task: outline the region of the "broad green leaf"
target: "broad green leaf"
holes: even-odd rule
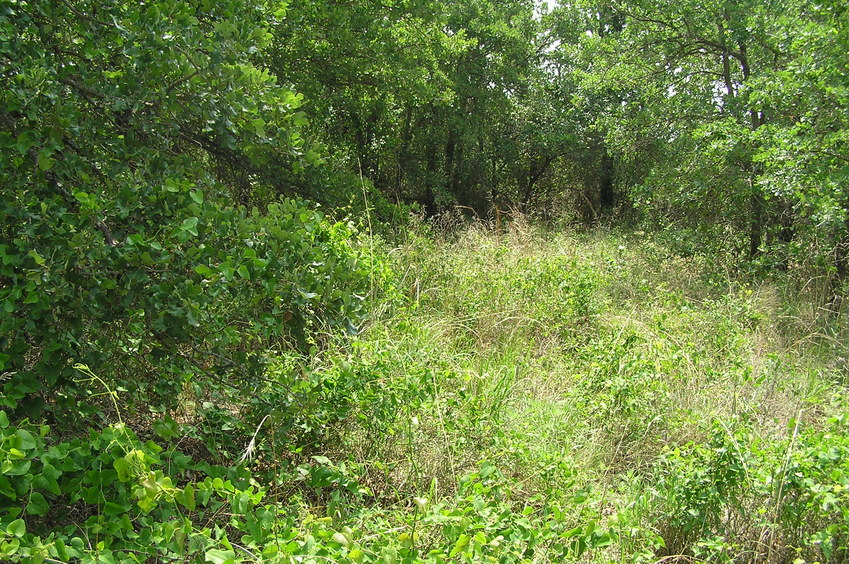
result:
[[[19,538],[23,537],[26,533],[26,525],[23,519],[18,519],[11,522],[6,528],[6,532],[14,536]]]
[[[194,488],[191,484],[187,484],[183,490],[175,494],[175,500],[190,511],[194,511],[196,507],[195,492]]]
[[[199,221],[197,217],[192,217],[183,221],[180,227],[181,231],[190,233],[191,235],[196,236],[198,235],[197,226]]]
[[[349,541],[341,532],[337,532],[332,535],[332,541],[337,543],[343,546],[349,546]]]
[[[265,137],[265,125],[266,125],[264,120],[260,118],[256,118],[252,120],[252,126],[256,135],[261,137]]]
[[[205,561],[214,564],[235,564],[235,552],[232,550],[208,549],[205,553]]]
[[[29,501],[26,507],[26,513],[33,515],[45,515],[49,510],[49,504],[43,495],[38,492],[33,492],[30,496]]]
[[[395,564],[399,561],[398,553],[397,549],[393,547],[385,547],[382,552],[382,559],[381,559],[384,564]]]
[[[244,492],[240,492],[233,497],[232,506],[233,512],[236,514],[243,515],[248,511],[249,499],[248,495]]]
[[[166,440],[170,440],[179,436],[180,434],[180,426],[174,419],[169,416],[166,416],[157,420],[153,424],[153,429],[160,437]],[[191,311],[189,313],[191,316]]]
[[[8,498],[13,501],[17,499],[17,493],[9,480],[6,476],[0,475],[0,495],[4,496]]]
[[[15,434],[18,439],[18,445],[21,449],[26,450],[30,450],[36,447],[36,441],[33,435],[28,431],[24,429],[18,429]]]
[[[113,466],[117,473],[118,480],[121,482],[125,482],[129,481],[132,477],[131,468],[130,464],[126,458],[118,458],[113,461]]]
[[[104,505],[103,509],[105,514],[112,516],[121,515],[126,513],[130,510],[132,506],[128,503],[118,503],[107,501]]]
[[[34,488],[42,489],[50,492],[57,496],[61,495],[61,490],[57,480],[43,474],[35,476],[32,483]]]
[[[49,156],[51,155],[46,151],[39,151],[37,158],[37,164],[40,170],[47,171],[51,169],[55,165],[55,160]]]
[[[54,542],[54,546],[56,551],[56,556],[57,556],[64,561],[69,561],[72,557],[71,552],[67,549],[65,543],[61,537],[57,537]]]
[[[206,277],[214,274],[214,271],[206,265],[201,264],[195,267],[195,272],[200,275]]]
[[[454,557],[465,550],[469,546],[471,538],[468,534],[461,534],[458,538],[456,542],[449,555],[450,559]]]
[[[28,252],[28,256],[30,256],[35,261],[37,265],[42,266],[44,266],[46,262],[44,258],[34,249]]]
[[[190,192],[190,196],[195,203],[199,204],[203,204],[204,200],[204,195],[202,191],[200,190],[193,190]]]

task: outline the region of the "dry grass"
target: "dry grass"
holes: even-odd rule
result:
[[[807,424],[816,424],[826,411],[831,382],[845,372],[845,345],[824,329],[821,312],[808,294],[800,296],[778,281],[744,281],[715,257],[679,257],[644,234],[619,235],[603,232],[584,234],[547,232],[516,215],[500,232],[480,222],[464,229],[455,224],[450,235],[440,240],[412,235],[407,245],[392,252],[422,340],[404,345],[433,351],[441,371],[437,391],[428,406],[412,415],[416,424],[384,444],[377,457],[399,461],[389,478],[415,492],[439,496],[454,496],[458,476],[472,471],[480,459],[501,462],[517,490],[527,495],[591,485],[604,494],[606,508],[625,501],[633,492],[616,491],[618,482],[650,477],[656,458],[671,447],[707,441],[713,422],[746,419],[765,441],[787,440],[789,422],[803,410]],[[748,525],[727,517],[742,537],[758,536]],[[580,478],[564,478],[557,461],[566,463]],[[694,557],[669,555],[663,561],[698,561]],[[390,333],[383,336],[396,342],[404,337]]]

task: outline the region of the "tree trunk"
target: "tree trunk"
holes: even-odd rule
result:
[[[399,148],[397,159],[397,174],[395,184],[396,199],[397,203],[401,203],[404,177],[406,176],[406,164],[409,154],[409,148],[412,138],[412,117],[413,113],[412,104],[407,104],[405,112],[405,119],[401,137],[401,144]]]
[[[761,245],[763,236],[764,220],[764,201],[763,197],[760,193],[753,190],[750,199],[750,207],[751,213],[749,235],[749,259],[753,259],[757,257],[761,254]]]
[[[424,207],[425,215],[432,216],[436,214],[435,196],[433,185],[437,176],[437,154],[436,145],[431,145],[427,155],[427,167],[428,175],[425,184],[425,194],[422,203]]]
[[[443,175],[446,183],[445,186],[450,192],[453,187],[452,184],[452,180],[456,148],[456,140],[454,132],[449,132],[448,138],[445,149],[445,161],[443,171]]]
[[[605,149],[601,158],[599,197],[599,201],[600,213],[608,215],[613,211],[615,204],[614,177],[614,164],[613,159]]]
[[[792,206],[788,201],[784,201],[781,214],[781,227],[778,233],[777,239],[781,245],[781,249],[782,257],[779,266],[780,270],[784,272],[788,272],[790,257],[789,247],[795,237],[795,233],[794,212]]]
[[[849,236],[844,236],[835,247],[834,252],[835,275],[832,277],[830,285],[830,296],[828,308],[834,316],[839,314],[842,305],[843,297],[843,288],[846,278],[849,273]]]

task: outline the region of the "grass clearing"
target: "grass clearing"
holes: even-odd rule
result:
[[[811,434],[830,427],[842,380],[838,355],[846,353],[839,338],[824,333],[804,295],[789,303],[780,281],[754,283],[732,278],[705,257],[681,258],[643,235],[542,233],[524,225],[505,233],[492,233],[476,226],[437,240],[416,234],[392,253],[408,303],[392,317],[374,322],[361,339],[385,343],[406,360],[399,372],[409,375],[412,362],[429,366],[433,393],[416,409],[406,406],[406,428],[371,455],[381,460],[406,458],[390,475],[401,491],[450,504],[463,503],[464,480],[475,479],[481,468],[497,468],[499,487],[509,490],[509,511],[528,511],[537,528],[554,513],[563,528],[539,546],[529,536],[508,554],[529,561],[653,561],[681,554],[696,561],[782,561],[790,555],[835,561],[845,548],[827,548],[822,532],[803,527],[790,531],[776,507],[787,502],[787,492],[775,491],[774,482],[787,473],[787,453],[798,447],[800,428]],[[505,556],[487,544],[469,542],[458,554],[475,561]],[[758,468],[744,478],[733,473],[754,456]],[[706,472],[697,483],[680,490],[691,472]],[[829,537],[834,547],[846,546],[842,533]],[[692,522],[682,522],[678,511],[692,515]],[[776,499],[764,505],[764,488]],[[704,505],[687,506],[692,496]],[[800,335],[800,327],[817,331]],[[711,459],[722,450],[726,459]]]
[[[643,233],[554,233],[520,223],[507,232],[492,232],[478,225],[435,236],[422,225],[408,233],[404,244],[393,248],[370,299],[373,316],[355,337],[317,336],[311,352],[278,352],[245,405],[214,404],[208,391],[185,380],[183,411],[149,416],[126,414],[140,435],[157,436],[160,447],[119,424],[91,434],[89,442],[46,443],[44,428],[3,427],[4,439],[33,465],[20,468],[50,495],[67,495],[73,511],[87,512],[83,530],[103,534],[109,543],[86,548],[76,525],[50,526],[51,516],[7,523],[5,553],[62,559],[170,559],[221,562],[620,562],[844,562],[849,555],[849,445],[845,399],[847,332],[845,318],[823,319],[810,292],[794,293],[790,278],[755,281],[732,277],[721,261],[679,256]],[[35,516],[48,504],[44,495],[30,488]],[[105,471],[89,472],[92,456]],[[136,511],[132,520],[111,516]]]

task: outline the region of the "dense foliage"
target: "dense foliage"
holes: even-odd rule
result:
[[[845,303],[849,265],[849,9],[841,2],[593,0],[538,4],[532,0],[185,1],[0,0],[0,558],[5,561],[394,562],[651,562],[842,562],[849,558]],[[614,229],[612,234],[557,235],[551,228]]]
[[[302,87],[315,118],[311,128],[332,153],[335,166],[363,176],[390,200],[418,203],[429,215],[454,208],[492,220],[511,210],[584,224],[628,220],[677,231],[683,249],[708,247],[734,252],[766,269],[810,268],[826,276],[831,305],[837,305],[847,271],[846,132],[846,9],[841,2],[790,2],[779,10],[768,2],[661,3],[636,1],[563,3],[550,9],[530,2],[401,3],[293,4],[291,15],[274,27],[268,69],[285,82]]]
[[[263,352],[284,339],[306,347],[313,323],[326,322],[341,326],[357,322],[370,267],[349,244],[350,230],[293,201],[263,205],[261,213],[238,205],[256,200],[254,193],[289,193],[275,169],[290,170],[312,157],[297,129],[304,121],[299,95],[276,85],[274,78],[250,62],[250,55],[270,39],[260,23],[271,14],[252,5],[215,3],[202,11],[178,1],[144,5],[118,4],[94,14],[94,6],[37,3],[6,6],[2,22],[4,65],[2,160],[4,195],[0,215],[2,226],[2,367],[14,373],[4,384],[7,408],[26,397],[25,410],[34,415],[47,403],[73,401],[71,360],[85,362],[95,370],[112,365],[124,386],[148,389],[159,397],[176,400],[180,382],[193,372],[214,372],[222,380],[257,376]]]

